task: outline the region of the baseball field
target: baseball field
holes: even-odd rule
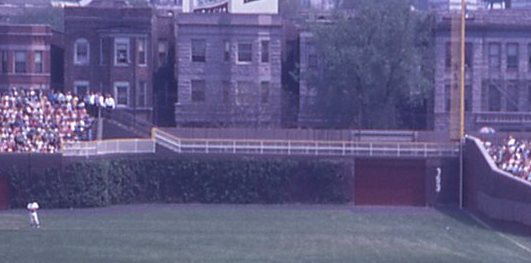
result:
[[[198,205],[151,204],[147,205],[132,205],[93,209],[39,210],[41,229],[33,229],[29,227],[27,211],[23,210],[0,211],[0,262],[215,262],[408,262],[531,262],[531,237],[494,231],[482,225],[467,214],[454,209],[438,210],[431,208],[330,206],[316,205]]]

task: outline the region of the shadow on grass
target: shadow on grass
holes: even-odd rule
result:
[[[433,208],[435,209],[441,213],[456,220],[465,225],[470,226],[478,226],[482,228],[484,228],[484,226],[482,226],[472,218],[463,210],[459,209],[458,207],[452,206],[437,206]]]
[[[480,219],[488,225],[493,229],[500,232],[511,234],[516,236],[520,236],[528,238],[531,238],[531,226],[525,225],[521,223],[511,222],[502,220],[498,220],[492,219],[480,213],[468,211],[473,215]]]
[[[492,219],[480,213],[475,212],[465,209],[460,209],[457,207],[447,206],[449,207],[444,206],[442,207],[435,207],[435,209],[444,214],[466,225],[470,226],[474,226],[485,229],[490,230],[494,230],[499,232],[527,238],[531,238],[531,226],[527,226],[523,224],[518,223]],[[488,226],[486,226],[481,223],[477,221],[479,219]]]

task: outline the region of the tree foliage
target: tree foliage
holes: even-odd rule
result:
[[[432,47],[430,39],[430,19],[425,15],[412,11],[408,0],[358,0],[355,10],[338,12],[329,23],[320,23],[312,29],[315,37],[316,47],[320,59],[319,67],[311,72],[308,78],[317,91],[320,106],[325,117],[336,127],[377,128],[385,129],[394,128],[414,128],[409,118],[418,116],[410,115],[411,111],[420,111],[425,105],[425,100],[431,89],[432,62],[430,58]]]
[[[347,163],[327,160],[258,159],[249,158],[231,159],[182,158],[176,159],[133,159],[112,158],[97,160],[85,160],[38,172],[33,172],[15,167],[7,174],[10,185],[10,203],[13,208],[25,207],[29,200],[38,200],[43,208],[97,207],[119,204],[154,202],[198,203],[291,203],[295,202],[318,203],[344,203],[350,201],[351,195],[347,175],[344,168]]]

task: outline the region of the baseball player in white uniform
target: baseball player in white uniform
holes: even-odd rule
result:
[[[27,209],[29,213],[30,221],[30,226],[34,228],[40,228],[40,225],[38,217],[37,211],[39,208],[39,206],[37,202],[31,202],[27,204]]]

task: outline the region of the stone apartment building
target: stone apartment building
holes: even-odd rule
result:
[[[187,13],[177,17],[177,56],[176,74],[178,81],[178,100],[175,106],[175,116],[177,125],[225,126],[279,126],[281,115],[281,73],[282,23],[279,15],[213,13],[205,14]]]
[[[480,127],[487,126],[493,127],[498,130],[531,130],[531,37],[529,33],[531,29],[531,10],[519,9],[511,10],[480,10],[469,13],[466,24],[465,83],[465,120],[466,132],[477,131]],[[436,40],[436,51],[434,107],[434,129],[438,131],[448,131],[452,96],[452,88],[456,91],[458,80],[456,71],[451,69],[456,57],[452,52],[452,41],[458,41],[452,38],[450,12],[437,13]]]
[[[40,89],[45,90],[50,88],[51,82],[51,73],[52,67],[51,52],[53,40],[53,33],[50,27],[46,25],[28,25],[0,24],[0,90],[5,90],[12,87],[28,89]]]
[[[98,92],[114,96],[117,106],[117,110],[128,112],[138,117],[149,121],[153,119],[153,84],[152,80],[154,69],[159,63],[158,56],[154,56],[153,52],[156,41],[152,33],[156,30],[152,8],[132,8],[124,1],[113,1],[95,0],[86,7],[67,7],[64,11],[64,18],[65,28],[64,37],[65,89],[81,96],[89,92]]]

